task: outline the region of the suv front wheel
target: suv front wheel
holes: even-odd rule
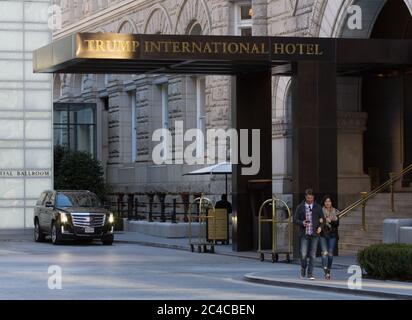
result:
[[[112,245],[114,240],[114,236],[112,235],[107,237],[106,237],[102,239],[103,246],[104,245]]]
[[[35,242],[44,242],[45,240],[45,236],[40,227],[39,222],[36,218],[35,222],[34,231],[34,238]]]
[[[52,224],[51,236],[52,244],[56,245],[61,243],[62,239],[61,232],[59,228],[58,227],[54,221]]]

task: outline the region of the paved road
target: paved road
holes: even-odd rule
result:
[[[39,244],[28,241],[0,241],[0,299],[203,299],[365,299],[365,297],[277,287],[245,282],[242,278],[244,274],[256,271],[269,271],[275,268],[290,268],[290,265],[265,263],[242,258],[208,254],[201,254],[169,249],[155,248],[131,244],[116,244],[110,247],[103,246],[99,244],[69,244],[55,247],[49,243]],[[52,265],[59,265],[62,271],[62,290],[52,290],[48,289],[48,268]]]

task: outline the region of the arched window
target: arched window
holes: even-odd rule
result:
[[[188,32],[189,35],[202,35],[202,28],[200,24],[196,22],[197,23],[192,24],[189,29]]]

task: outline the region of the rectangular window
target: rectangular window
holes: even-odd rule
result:
[[[95,157],[97,150],[96,143],[97,139],[96,128],[96,105],[89,103],[81,103],[77,104],[73,103],[54,103],[54,144],[68,147],[70,150],[79,151],[86,151]]]
[[[253,15],[253,11],[251,1],[244,1],[246,2],[242,2],[235,4],[235,31],[236,35],[246,36],[250,36],[252,35]]]

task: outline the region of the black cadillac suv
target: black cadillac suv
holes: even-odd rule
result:
[[[86,239],[100,239],[104,245],[112,245],[114,238],[114,214],[104,208],[96,195],[89,191],[45,191],[41,195],[36,204],[34,211],[34,240],[37,242],[45,242],[46,236],[50,236],[53,244],[58,244],[65,240]]]

